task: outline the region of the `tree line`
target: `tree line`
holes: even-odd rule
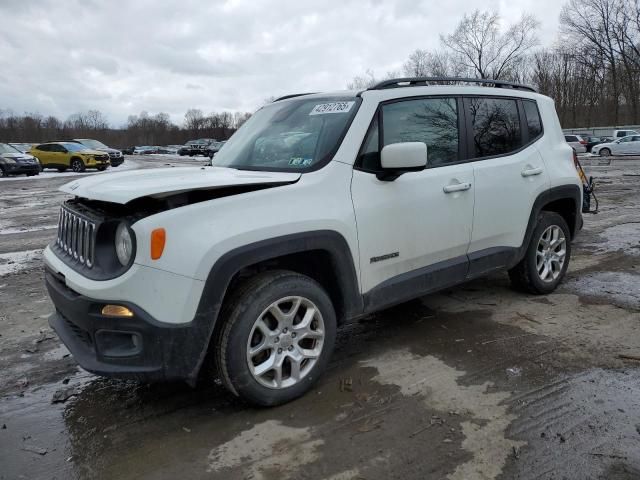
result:
[[[400,70],[386,72],[380,79],[370,70],[352,80],[347,87],[351,89],[365,88],[380,80],[405,76],[424,76],[489,78],[513,81],[533,85],[541,93],[553,97],[563,128],[579,127],[640,124],[640,0],[569,0],[561,9],[559,37],[553,46],[544,48],[539,46],[539,22],[532,15],[523,15],[520,20],[503,28],[497,12],[476,11],[463,17],[453,32],[440,36],[440,48],[435,50],[418,49],[411,53]]]
[[[405,76],[422,76],[492,78],[531,84],[540,92],[553,98],[563,127],[579,127],[640,124],[640,0],[568,0],[561,10],[558,38],[553,46],[541,48],[538,35],[540,24],[534,16],[526,15],[504,29],[498,13],[478,10],[464,16],[452,32],[440,36],[440,48],[433,50],[418,49],[411,53],[398,71],[388,71],[379,79],[370,69],[347,84],[349,89],[363,89],[382,79]],[[250,113],[214,112],[206,116],[201,109],[191,109],[186,112],[182,126],[174,124],[167,113],[130,115],[124,128],[112,128],[102,112],[95,110],[75,114],[63,121],[56,117],[30,113],[18,115],[10,111],[0,111],[0,141],[30,142],[74,138],[95,138],[114,146],[182,144],[190,139],[203,138],[226,139],[250,117]]]
[[[191,139],[208,138],[219,140],[227,139],[252,115],[248,113],[213,112],[207,116],[199,109],[189,109],[185,115],[184,123],[180,126],[172,123],[167,113],[150,114],[144,111],[137,115],[130,115],[124,128],[112,128],[103,112],[96,110],[73,114],[64,121],[54,116],[45,116],[35,113],[16,114],[10,111],[0,110],[0,142],[23,142],[30,143],[77,138],[91,138],[99,140],[110,146],[123,147],[142,145],[180,145]]]

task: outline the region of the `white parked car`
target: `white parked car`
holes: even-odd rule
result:
[[[615,139],[626,137],[632,135],[640,135],[640,132],[638,132],[634,130],[614,130],[613,133],[612,137]]]
[[[618,155],[640,155],[640,134],[638,135],[630,135],[608,143],[604,143],[596,145],[592,148],[592,154],[603,156]]]
[[[575,170],[573,150],[566,144],[552,100],[525,86],[483,79],[480,85],[432,85],[433,79],[388,80],[366,90],[294,96],[274,101],[254,114],[215,156],[212,167],[141,170],[75,180],[60,189],[75,197],[62,205],[57,238],[45,250],[46,282],[56,310],[49,322],[83,368],[97,374],[154,381],[183,379],[193,384],[198,377],[219,378],[231,392],[257,405],[273,405],[290,401],[308,390],[327,366],[339,325],[390,306],[505,269],[515,287],[534,294],[551,293],[563,279],[571,257],[571,241],[581,227],[582,185]]]

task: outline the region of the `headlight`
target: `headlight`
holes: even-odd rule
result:
[[[121,221],[116,230],[115,239],[115,247],[117,256],[120,263],[124,266],[130,265],[129,264],[133,254],[133,241],[130,230],[127,224]]]

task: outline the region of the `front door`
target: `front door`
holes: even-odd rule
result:
[[[357,222],[362,290],[369,310],[397,302],[464,280],[468,265],[466,254],[471,236],[474,200],[473,193],[473,166],[469,163],[459,163],[462,157],[459,115],[462,103],[460,99],[436,97],[389,102],[382,105],[373,121],[355,167],[352,182],[352,196]],[[405,173],[393,181],[378,180],[376,173],[380,171],[380,149],[385,145],[401,142],[425,142],[428,150],[428,167],[421,171]]]

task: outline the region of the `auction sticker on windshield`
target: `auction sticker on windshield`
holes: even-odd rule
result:
[[[350,101],[346,102],[335,102],[315,105],[309,114],[310,115],[317,115],[335,113],[344,113],[349,112],[352,107],[355,103],[354,101]]]

